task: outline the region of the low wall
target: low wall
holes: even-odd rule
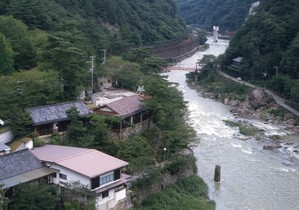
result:
[[[174,42],[167,44],[156,46],[152,47],[153,51],[157,57],[164,59],[172,59],[188,54],[188,53],[196,51],[197,47],[196,38],[193,36],[189,36],[188,38],[179,42]]]
[[[9,131],[6,131],[2,133],[0,133],[0,142],[5,143],[7,143],[13,140],[13,134],[11,130],[7,130]]]

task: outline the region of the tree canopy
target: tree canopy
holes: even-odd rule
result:
[[[223,32],[228,31],[235,31],[241,26],[245,19],[248,14],[250,7],[252,3],[256,2],[256,0],[174,0],[178,5],[178,13],[185,21],[187,25],[193,25],[200,28],[212,31],[212,26],[216,25],[220,26],[220,30]]]
[[[299,58],[299,30],[296,26],[299,19],[299,4],[297,0],[284,1],[268,0],[261,2],[260,6],[256,9],[256,14],[250,17],[238,31],[232,39],[223,59],[224,64],[228,66],[227,71],[231,69],[229,66],[235,57],[243,57],[242,62],[240,67],[232,70],[244,79],[252,80],[256,82],[265,80],[267,86],[277,92],[290,99],[293,92],[298,92],[298,87],[295,85],[299,75],[299,66],[298,62]]]

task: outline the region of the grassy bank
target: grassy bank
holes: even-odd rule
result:
[[[246,136],[254,136],[258,133],[258,129],[249,125],[244,124],[240,122],[237,122],[228,120],[224,120],[224,122],[228,125],[232,127],[238,127],[240,131],[240,133]]]
[[[192,175],[192,176],[184,178],[179,179],[176,183],[171,185],[167,187],[162,191],[151,195],[144,201],[142,203],[139,207],[133,208],[133,210],[180,210],[184,209],[193,210],[215,210],[215,205],[214,201],[209,200],[208,195],[208,190],[207,186],[200,177],[196,175]]]
[[[212,71],[207,71],[203,72],[200,76],[199,85],[206,90],[206,91],[215,93],[215,94],[220,96],[224,96],[228,98],[236,100],[240,100],[242,101],[246,99],[247,94],[253,89],[249,87],[235,82],[231,80],[225,78],[219,75],[215,70],[210,70]]]

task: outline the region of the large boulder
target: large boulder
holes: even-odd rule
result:
[[[269,104],[272,98],[262,89],[258,88],[249,93],[249,94],[247,98],[247,103],[254,109],[259,109],[257,108],[263,107]]]

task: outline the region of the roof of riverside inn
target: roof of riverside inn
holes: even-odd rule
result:
[[[81,116],[85,116],[89,114],[89,110],[85,104],[81,101],[75,101],[71,102],[67,102],[49,105],[34,107],[29,108],[25,109],[30,115],[32,119],[34,125],[39,125],[56,122],[63,121],[68,119],[66,112],[69,108],[76,107],[79,112],[80,117]]]
[[[105,105],[114,111],[120,116],[125,117],[133,113],[135,113],[141,110],[142,110],[142,102],[140,102],[144,99],[138,95],[132,95],[110,103]]]
[[[55,163],[66,168],[91,178],[114,170],[128,165],[128,163],[122,160],[116,158],[94,149],[90,149],[73,147],[66,146],[52,145],[43,145],[45,146],[33,148],[32,152],[42,161]]]

